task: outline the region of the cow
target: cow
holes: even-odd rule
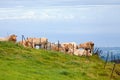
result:
[[[78,49],[78,47],[76,43],[74,42],[68,42],[64,43],[61,43],[61,46],[64,50],[64,52],[72,54],[74,51],[74,49]]]
[[[32,37],[26,39],[31,43],[32,43],[32,47],[35,48],[38,44],[40,47],[43,46],[43,48],[47,48],[48,39],[43,37],[41,38],[30,38]]]
[[[17,35],[13,34],[7,37],[1,38],[0,37],[0,41],[10,41],[15,43],[17,40]]]
[[[51,43],[51,50],[57,51],[64,52],[64,50],[61,46],[61,44],[59,44]]]
[[[91,55],[90,50],[86,51],[88,50],[82,49],[83,50],[79,49],[77,49],[74,51],[74,55],[81,56],[92,56],[92,53]]]
[[[32,49],[32,43],[27,40],[22,40],[24,41],[19,41],[18,44],[23,45],[25,47],[31,47]]]
[[[87,42],[80,44],[79,43],[79,48],[82,48],[88,51],[89,49],[92,54],[94,47],[94,43],[90,41],[91,42]]]

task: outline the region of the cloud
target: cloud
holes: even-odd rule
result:
[[[17,19],[29,19],[33,17],[34,15],[34,13],[30,12],[24,12],[20,10],[21,11],[14,9],[2,9],[0,12],[1,16],[0,14],[0,20],[9,20],[14,19],[12,20]]]
[[[55,9],[45,9],[47,8],[43,9],[28,9],[24,8],[26,9],[22,8],[0,8],[0,12],[1,16],[0,14],[0,20],[7,20],[8,18],[8,20],[12,19],[10,20],[14,19],[12,20],[16,19],[20,20],[18,19],[24,19],[39,20],[69,20],[74,18],[74,15],[70,14],[69,14],[66,12],[61,12],[64,10],[58,9],[59,10]]]
[[[69,21],[70,23],[74,22],[75,26],[77,24],[85,25],[88,24],[92,24],[96,25],[99,24],[99,25],[103,24],[114,23],[118,24],[119,23],[120,15],[119,17],[120,11],[119,12],[120,5],[93,5],[95,6],[91,5],[82,5],[78,7],[52,7],[36,8],[24,8],[26,7],[20,8],[0,8],[0,20],[33,20],[49,22],[53,21],[54,22],[64,22]]]

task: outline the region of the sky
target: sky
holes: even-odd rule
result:
[[[26,37],[47,37],[50,42],[57,42],[58,40],[61,42],[75,42],[78,44],[83,43],[88,41],[92,41],[94,42],[96,47],[120,47],[120,0],[0,0],[0,37],[4,37],[9,35],[12,34],[16,34],[19,42],[21,39],[21,35],[23,35]]]

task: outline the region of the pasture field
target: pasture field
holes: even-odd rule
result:
[[[104,68],[104,61],[103,61],[96,55],[91,56],[93,57],[88,57],[82,56],[82,57],[65,54],[60,52],[50,51],[39,49],[25,48],[17,44],[16,44],[9,42],[0,42],[0,80],[110,80],[110,76],[112,71],[113,65],[113,63],[108,63],[105,69]],[[120,71],[120,65],[117,65],[114,74],[113,72],[113,76],[112,80],[120,80],[120,75],[118,71]]]

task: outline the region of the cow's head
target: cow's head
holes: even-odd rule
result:
[[[16,42],[17,40],[17,36],[14,34],[13,34],[9,36],[9,41],[11,41]]]

